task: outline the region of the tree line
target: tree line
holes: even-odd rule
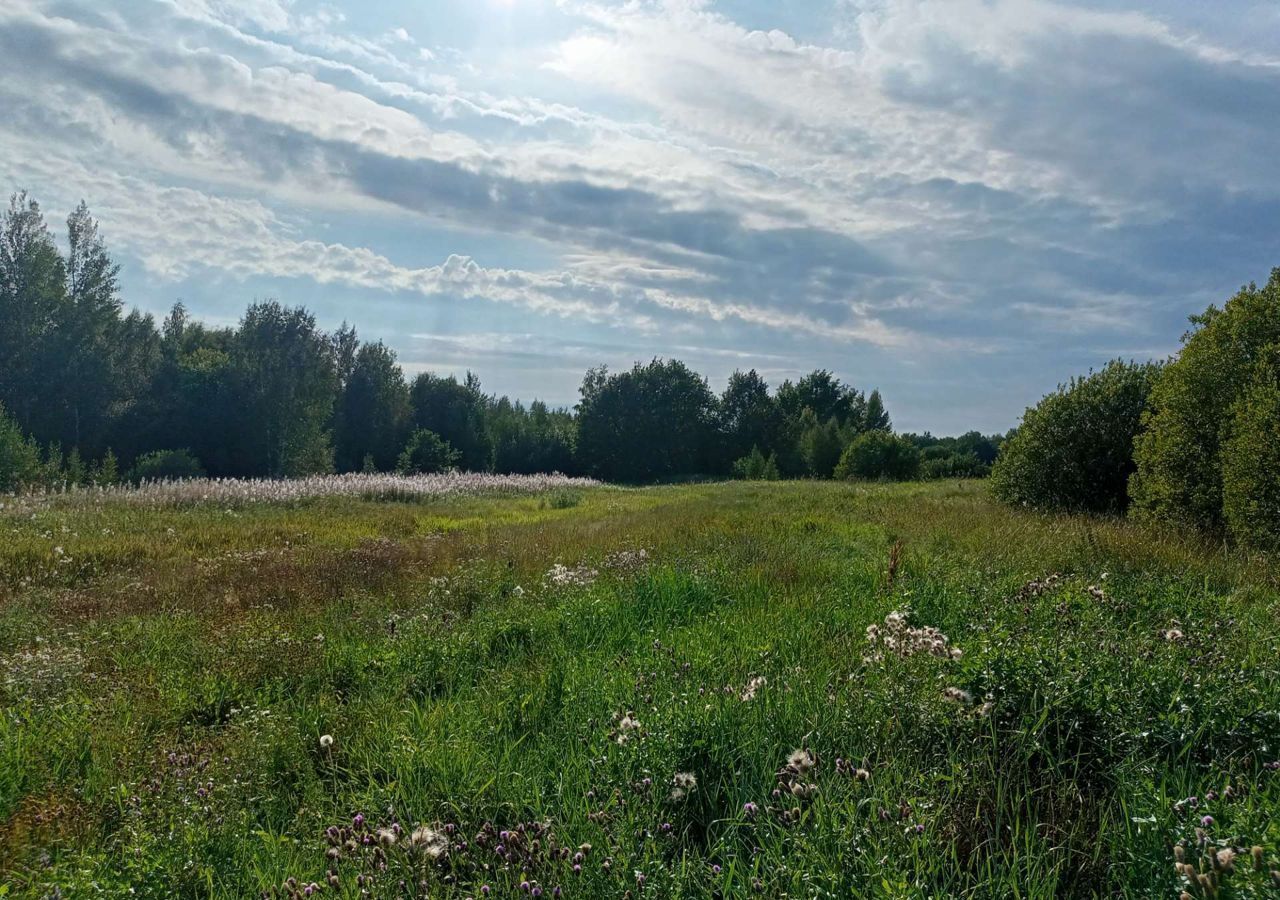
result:
[[[997,496],[1011,503],[1040,508],[1129,514],[1139,519],[1165,522],[1264,550],[1280,549],[1280,270],[1276,268],[1262,287],[1250,282],[1219,308],[1215,305],[1193,317],[1179,353],[1167,361],[1136,363],[1116,360],[1101,370],[1068,382],[1026,412],[1021,425],[1004,446],[991,478]]]
[[[361,340],[351,325],[326,334],[307,310],[272,301],[251,303],[236,327],[214,327],[195,320],[179,302],[162,321],[124,307],[116,265],[83,202],[66,220],[66,253],[60,250],[37,202],[21,193],[12,197],[0,227],[0,491],[35,485],[203,475],[284,477],[327,472],[380,471],[428,472],[451,468],[509,473],[564,472],[629,483],[701,476],[914,478],[984,475],[994,459],[1000,437],[895,435],[880,393],[851,387],[824,369],[772,389],[756,371],[735,372],[720,395],[680,360],[658,358],[615,373],[601,367],[586,372],[576,409],[487,395],[471,372],[461,379],[424,372],[408,379],[390,347]]]

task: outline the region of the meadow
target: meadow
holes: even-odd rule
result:
[[[1044,515],[997,505],[981,481],[895,485],[824,482],[743,482],[630,489],[577,483],[536,485],[529,490],[293,496],[267,501],[223,494],[140,504],[119,496],[48,499],[0,508],[0,897],[1085,897],[1266,897],[1280,888],[1280,596],[1272,564],[1198,539],[1113,518]]]

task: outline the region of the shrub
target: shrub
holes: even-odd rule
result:
[[[991,466],[981,460],[976,453],[970,451],[961,453],[957,452],[944,455],[932,455],[926,450],[923,454],[920,476],[925,479],[960,478],[985,478],[990,474]]]
[[[404,450],[398,459],[397,470],[403,474],[430,474],[444,471],[455,466],[462,455],[434,432],[427,429],[417,429],[412,433]]]
[[[751,453],[733,463],[733,472],[736,478],[748,480],[766,480],[771,481],[778,480],[780,475],[775,454],[771,454],[766,458],[758,446],[753,446]]]
[[[16,423],[5,414],[4,408],[0,404],[0,493],[9,493],[16,492],[23,487],[40,479],[42,467],[39,450],[33,441],[24,436]]]
[[[1257,365],[1269,346],[1280,345],[1280,268],[1276,268],[1263,289],[1252,284],[1242,289],[1219,310],[1212,306],[1203,314],[1192,318],[1194,329],[1186,335],[1179,357],[1165,368],[1152,390],[1144,429],[1135,446],[1136,472],[1130,486],[1136,515],[1195,525],[1219,532],[1226,524],[1224,513],[1224,442],[1236,431],[1231,424],[1231,410],[1262,410],[1260,398],[1245,400],[1257,375]],[[1250,422],[1238,441],[1247,443],[1256,437],[1258,424]],[[1232,461],[1233,471],[1248,461]],[[1273,479],[1280,470],[1271,469]]]
[[[564,490],[557,490],[544,497],[540,502],[540,508],[549,508],[555,510],[560,510],[574,508],[581,504],[582,496],[579,492]]]
[[[204,477],[205,471],[199,460],[190,451],[183,449],[153,451],[143,455],[136,460],[132,470],[132,480],[136,482],[175,480]]]
[[[1127,484],[1134,469],[1133,444],[1159,365],[1152,363],[1134,364],[1117,360],[1095,373],[1071,381],[1045,397],[1036,407],[1028,409],[1019,428],[1004,444],[990,476],[996,497],[1006,502],[1039,508],[1103,512],[1122,511],[1128,504]]]
[[[842,479],[891,480],[895,481],[910,480],[918,476],[920,469],[920,452],[909,440],[891,433],[877,430],[864,433],[851,442],[841,455],[835,470],[835,478]]]
[[[1272,347],[1258,366],[1255,376],[1245,395],[1234,405],[1230,414],[1231,426],[1222,448],[1223,519],[1230,535],[1241,543],[1265,550],[1280,549],[1280,348]]]

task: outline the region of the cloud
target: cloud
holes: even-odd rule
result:
[[[522,77],[504,81],[471,50],[419,45],[424,29],[408,19],[365,34],[349,8],[191,0],[96,4],[11,0],[0,13],[0,175],[43,192],[59,193],[69,178],[155,277],[178,279],[198,267],[245,279],[280,277],[450,302],[494,302],[591,329],[732,353],[827,354],[864,347],[904,386],[986,365],[1022,372],[1058,365],[1054,378],[1095,365],[1100,347],[1174,345],[1186,315],[1272,265],[1280,212],[1280,61],[1242,29],[1206,26],[1190,6],[1037,0],[861,0],[836,3],[839,28],[824,41],[742,26],[711,2],[562,0],[546,11],[548,26],[512,51]],[[431,250],[413,249],[414,234],[432,234]],[[451,253],[444,235],[481,251]]]

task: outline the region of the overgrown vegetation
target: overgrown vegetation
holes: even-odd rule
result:
[[[1116,360],[1098,372],[1071,381],[1027,411],[1019,428],[1005,443],[992,472],[992,487],[998,497],[1008,502],[1038,508],[1122,513],[1128,506],[1128,482],[1134,470],[1134,443],[1150,393],[1161,368],[1153,363],[1135,364]]]
[[[1036,515],[994,504],[980,484],[737,483],[641,489],[575,488],[540,496],[471,496],[410,503],[347,499],[231,506],[218,502],[160,509],[67,500],[0,518],[0,885],[12,896],[215,897],[275,896],[478,897],[725,896],[1196,896],[1201,873],[1219,897],[1267,896],[1278,855],[1280,688],[1275,574],[1267,565],[1125,520]]]
[[[1264,288],[1248,285],[1220,308],[1212,307],[1192,319],[1194,328],[1185,338],[1182,350],[1153,387],[1151,409],[1136,448],[1137,471],[1131,487],[1136,509],[1141,515],[1220,532],[1229,525],[1224,507],[1224,472],[1230,470],[1235,478],[1244,479],[1235,490],[1248,491],[1247,483],[1258,478],[1245,470],[1268,458],[1245,460],[1231,458],[1229,448],[1245,449],[1265,433],[1274,386],[1274,354],[1280,346],[1280,269],[1275,269]],[[1278,532],[1264,528],[1264,535],[1257,531],[1263,520],[1234,504],[1235,536],[1246,540],[1261,538],[1273,541]],[[1259,485],[1280,478],[1280,470],[1272,469],[1255,482]]]

